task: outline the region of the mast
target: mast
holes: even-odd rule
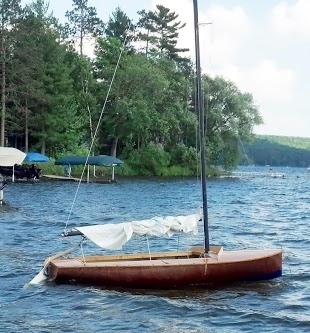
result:
[[[199,118],[199,135],[200,149],[201,171],[202,200],[203,202],[203,212],[204,234],[204,241],[205,253],[209,253],[209,239],[208,218],[207,195],[206,173],[205,138],[205,121],[203,105],[202,91],[201,76],[200,55],[199,36],[199,32],[198,13],[197,0],[193,0],[194,14],[195,45],[196,67],[196,107]]]

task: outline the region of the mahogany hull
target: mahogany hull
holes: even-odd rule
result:
[[[133,288],[160,289],[183,288],[194,286],[205,286],[217,284],[227,284],[239,281],[254,281],[272,279],[281,276],[282,272],[282,250],[259,250],[243,251],[224,251],[220,258],[200,258],[181,256],[178,258],[169,258],[164,257],[153,260],[147,259],[126,259],[126,255],[122,256],[122,260],[109,261],[109,256],[93,257],[96,260],[83,261],[79,258],[69,258],[52,260],[48,266],[48,275],[50,279],[59,282],[74,282],[91,285],[113,288]]]

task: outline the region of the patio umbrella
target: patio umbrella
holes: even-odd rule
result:
[[[106,155],[100,155],[96,156],[91,156],[88,158],[87,165],[106,166],[113,166],[123,164],[123,162],[115,157]],[[55,165],[84,165],[86,162],[87,157],[85,156],[67,156],[60,158],[55,161]]]
[[[28,152],[25,157],[24,161],[29,162],[33,162],[37,163],[44,162],[48,162],[49,160],[49,158],[45,155],[35,152]]]
[[[117,158],[112,156],[104,155],[99,155],[95,156],[89,156],[87,163],[88,167],[87,180],[88,183],[89,179],[89,165],[97,166],[101,166],[112,167],[112,180],[114,180],[114,168],[115,166],[123,164],[123,162]],[[85,165],[87,157],[85,156],[67,156],[60,158],[55,161],[55,165],[66,165],[70,166],[75,165]]]
[[[22,164],[23,161],[26,155],[25,153],[15,148],[9,147],[0,147],[0,166],[5,167],[12,167],[12,182],[14,182],[14,165],[17,164]]]

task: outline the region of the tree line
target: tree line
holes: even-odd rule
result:
[[[268,136],[258,135],[252,143],[248,143],[244,145],[244,155],[241,161],[242,165],[248,165],[250,164],[266,166],[265,165],[275,166],[306,167],[310,167],[310,138],[309,138],[278,136]]]
[[[112,12],[107,23],[99,18],[95,8],[88,5],[88,0],[72,0],[72,9],[66,12],[66,23],[61,23],[50,11],[47,1],[37,0],[23,7],[20,0],[2,0],[0,11],[0,69],[1,81],[0,146],[13,146],[26,151],[35,150],[56,158],[68,154],[84,154],[92,146],[93,154],[107,154],[123,158],[131,168],[142,174],[161,174],[164,168],[184,169],[189,173],[197,169],[197,115],[195,109],[195,72],[192,60],[185,55],[188,50],[177,47],[180,30],[186,25],[178,20],[178,14],[161,5],[157,5],[154,11],[139,10],[136,23],[118,7]],[[204,111],[206,116],[206,141],[208,165],[222,165],[226,170],[238,165],[242,154],[239,143],[251,140],[254,126],[263,122],[251,94],[241,92],[235,84],[221,77],[212,78],[204,73],[202,77],[203,85]],[[91,40],[95,44],[93,57],[86,56],[87,43]]]

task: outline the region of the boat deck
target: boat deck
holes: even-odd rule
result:
[[[218,264],[230,263],[237,262],[250,261],[264,258],[281,253],[282,253],[282,250],[241,250],[236,251],[221,251],[220,255],[214,254],[205,258],[199,253],[191,251],[179,252],[172,252],[154,253],[151,258],[149,254],[133,254],[114,256],[116,255],[106,256],[94,256],[88,257],[64,258],[52,260],[53,264],[55,264],[59,267],[96,267],[121,266],[125,267],[134,266],[159,266],[164,263],[171,266],[178,265],[185,265]]]

